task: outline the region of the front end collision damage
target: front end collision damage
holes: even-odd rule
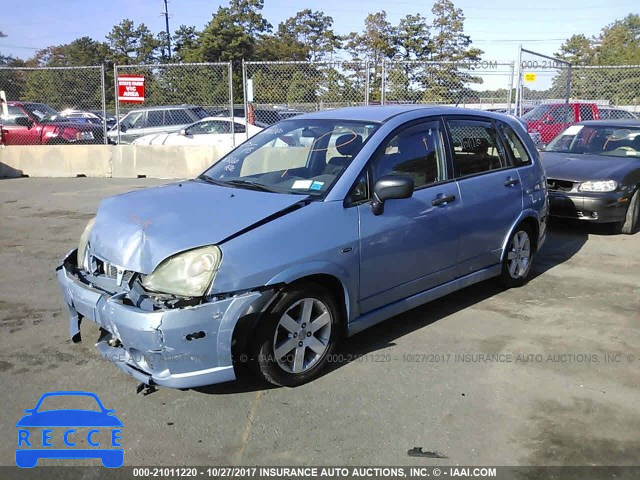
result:
[[[204,299],[198,303],[177,306],[170,308],[157,306],[141,308],[131,301],[134,291],[129,289],[115,293],[93,283],[79,271],[76,265],[76,249],[66,256],[56,272],[70,315],[70,334],[74,342],[80,341],[80,321],[87,317],[101,328],[102,334],[96,345],[102,357],[146,385],[156,385],[177,388],[188,388],[235,380],[232,350],[235,328],[239,321],[248,318],[247,323],[252,323],[278,289],[279,285]]]

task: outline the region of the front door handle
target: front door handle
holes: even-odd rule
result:
[[[456,197],[453,194],[445,195],[440,194],[435,198],[431,202],[433,206],[438,206],[440,205],[449,203],[454,201]]]
[[[505,180],[504,185],[504,186],[509,187],[514,186],[520,183],[520,180],[516,178],[510,177],[509,177]]]

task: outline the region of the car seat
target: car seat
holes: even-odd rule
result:
[[[337,175],[346,169],[362,146],[363,142],[362,135],[346,134],[337,138],[335,143],[337,152],[343,156],[337,157],[332,157],[327,163],[324,173],[328,174]]]

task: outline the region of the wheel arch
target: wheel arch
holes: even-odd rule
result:
[[[310,264],[299,265],[290,270],[281,273],[268,282],[265,288],[270,286],[274,288],[266,290],[272,293],[255,305],[237,322],[232,335],[232,357],[235,365],[250,346],[253,334],[259,326],[261,317],[270,310],[271,306],[276,304],[288,287],[302,283],[315,283],[327,289],[336,300],[342,310],[341,335],[346,336],[348,322],[350,317],[349,313],[352,303],[352,297],[347,287],[348,283],[336,271],[337,265],[333,265],[334,268],[326,268],[318,269],[317,263],[325,262],[314,262]]]
[[[523,212],[517,220],[509,230],[503,241],[501,259],[502,262],[507,252],[509,240],[516,230],[516,229],[522,225],[528,226],[532,232],[532,236],[531,240],[534,253],[537,252],[538,248],[539,238],[540,233],[539,216],[537,212],[533,211]]]

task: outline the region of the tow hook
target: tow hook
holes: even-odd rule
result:
[[[145,396],[149,395],[157,391],[158,390],[155,386],[149,385],[145,383],[140,383],[136,388],[136,394],[140,394],[142,391],[142,395]]]

